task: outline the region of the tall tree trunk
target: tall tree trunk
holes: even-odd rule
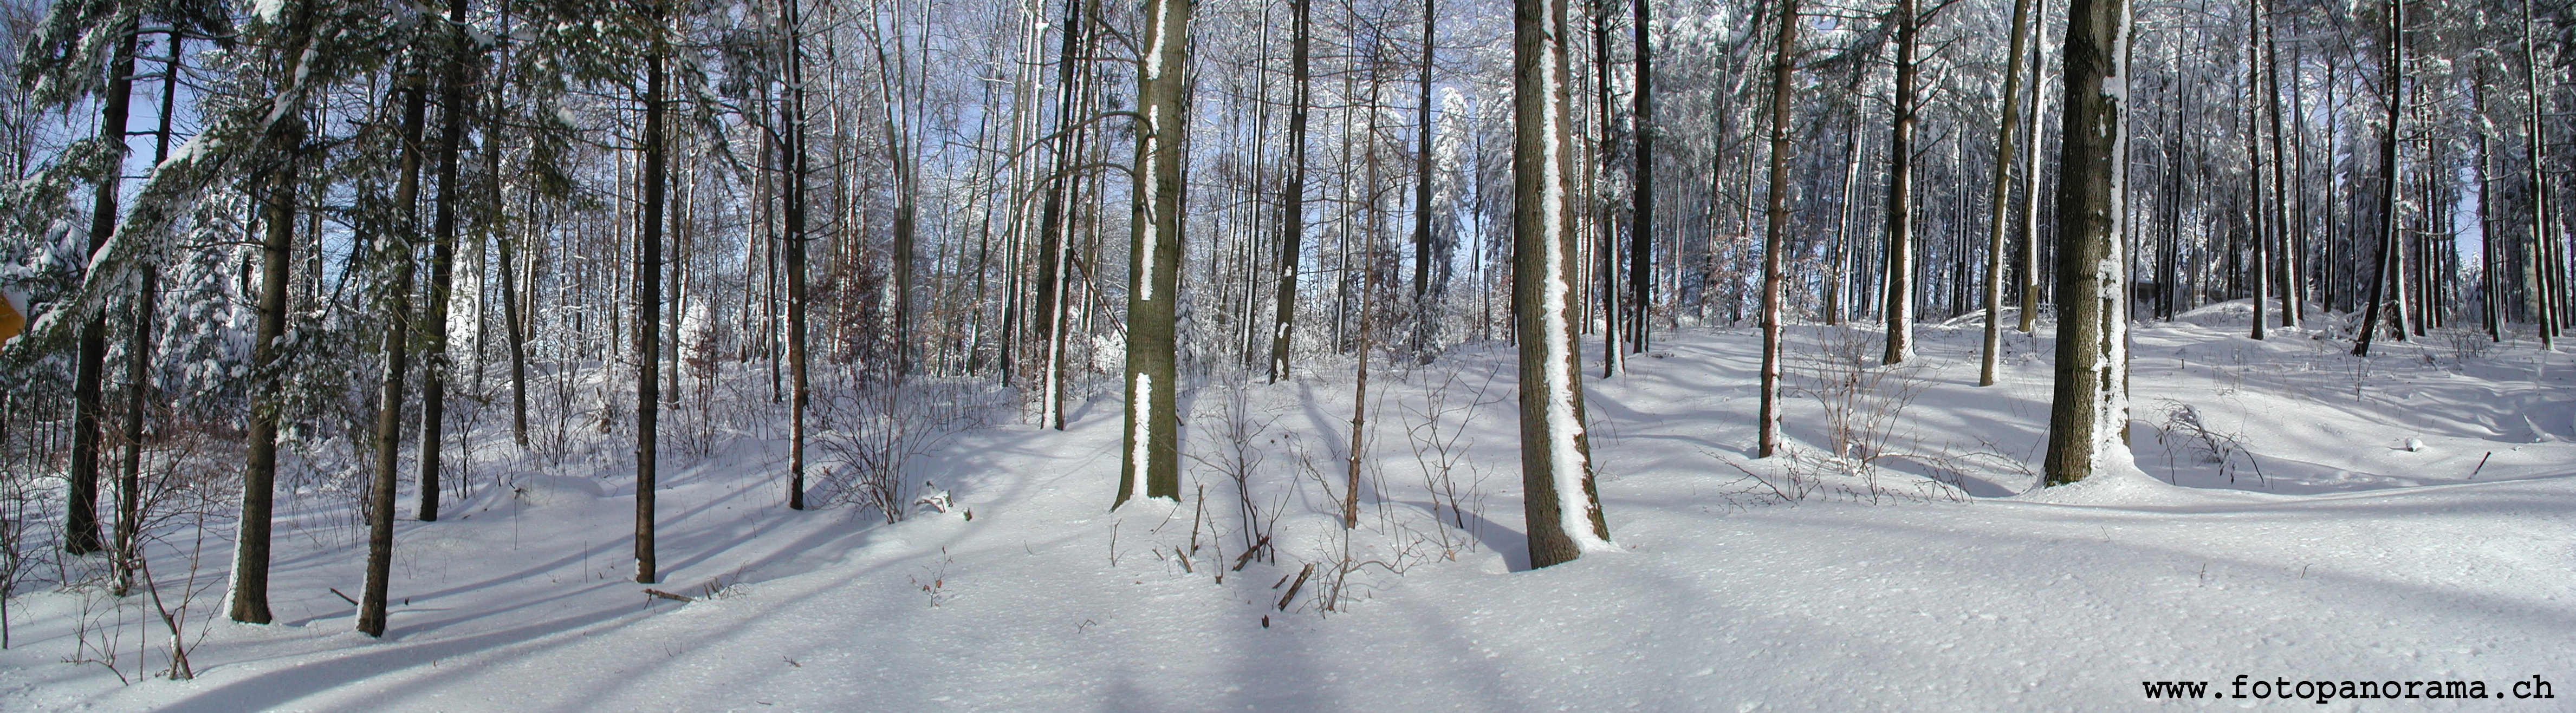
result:
[[[2042,85],[2044,68],[2046,19],[2043,11],[2031,20],[2033,40],[2029,54],[2029,74],[2032,87],[2028,94],[2028,125],[2031,150],[2024,152],[2024,205],[2020,259],[2020,305],[2018,330],[2027,334],[2034,333],[2039,310],[2042,281],[2041,244],[2039,234],[2040,193],[2039,146],[2043,140],[2041,112],[2044,107]]]
[[[2384,59],[2384,77],[2386,104],[2380,151],[2380,204],[2377,233],[2379,245],[2363,323],[2351,353],[2357,356],[2366,356],[2379,325],[2388,283],[2399,278],[2397,271],[2401,243],[2397,212],[2398,129],[2404,102],[2403,66],[2404,56],[2402,0],[2389,0],[2386,6],[2386,53]]]
[[[398,228],[381,254],[391,262],[392,280],[383,297],[387,316],[383,338],[383,369],[379,387],[379,407],[375,434],[373,474],[367,501],[368,545],[356,630],[378,638],[385,632],[391,559],[405,383],[410,346],[410,296],[414,286],[414,258],[419,235],[416,215],[421,167],[421,138],[427,91],[424,81],[416,74],[406,83],[401,129],[402,145],[398,182],[393,201],[399,213]],[[423,452],[434,449],[433,441],[423,440]]]
[[[2543,169],[2544,126],[2543,99],[2538,78],[2531,0],[2526,0],[2523,9],[2522,47],[2526,104],[2526,143],[2528,210],[2530,241],[2524,262],[2527,278],[2526,301],[2543,349],[2554,349],[2554,340],[2559,332],[2560,317],[2557,312],[2548,268],[2552,252],[2548,247],[2548,187]]]
[[[1915,0],[1898,0],[1890,18],[1896,23],[1895,88],[1890,163],[1883,311],[1886,333],[1882,363],[1895,364],[1913,358],[1912,331],[1914,314],[1912,196],[1913,133],[1918,100],[1916,96],[1918,19]]]
[[[2269,238],[2264,201],[2264,161],[2259,114],[2261,106],[2260,42],[2261,10],[2260,0],[2249,0],[2247,5],[2246,72],[2245,140],[2249,162],[2247,204],[2251,224],[2252,262],[2248,275],[2252,281],[2251,317],[2248,337],[2257,341],[2265,339],[2270,268]]]
[[[1778,12],[1779,22],[1772,76],[1767,230],[1764,242],[1762,327],[1763,333],[1757,458],[1767,458],[1775,454],[1779,437],[1777,406],[1779,393],[1781,337],[1782,333],[1783,249],[1789,222],[1788,162],[1792,144],[1790,125],[1799,13],[1797,0],[1784,0]],[[1632,0],[1642,5],[1648,0]]]
[[[1065,208],[1067,194],[1078,182],[1069,173],[1081,151],[1076,124],[1081,89],[1076,83],[1084,32],[1080,0],[1065,0],[1062,48],[1058,61],[1058,107],[1051,169],[1038,227],[1040,232],[1036,304],[1036,316],[1032,321],[1046,358],[1042,359],[1040,421],[1045,427],[1063,430],[1063,334],[1069,278],[1064,237],[1069,231],[1072,216]]]
[[[1436,9],[1434,0],[1423,0],[1424,16],[1416,133],[1413,245],[1414,255],[1413,295],[1416,315],[1416,330],[1412,347],[1420,364],[1431,362],[1431,341],[1438,317],[1431,302],[1440,293],[1429,289],[1433,273],[1432,226],[1433,220],[1431,206],[1433,181],[1432,164],[1433,129],[1432,98],[1432,74],[1436,45]],[[1444,265],[1439,274],[1447,275]]]
[[[2049,485],[2073,483],[2108,468],[2130,467],[2127,449],[2120,439],[2128,416],[2123,374],[2125,370],[2125,246],[2122,203],[2125,162],[2120,159],[2127,134],[2124,111],[2130,80],[2125,49],[2132,41],[2127,0],[2069,0],[2069,26],[2063,49],[2065,86],[2057,212],[2059,226],[2057,306],[2059,317],[2055,380],[2044,474]]]
[[[1143,69],[1139,74],[1137,139],[1132,206],[1126,362],[1127,400],[1121,480],[1113,509],[1134,496],[1179,499],[1179,447],[1177,431],[1174,324],[1181,253],[1182,150],[1187,135],[1188,117],[1184,114],[1191,6],[1186,0],[1148,0],[1144,16]]]
[[[1543,567],[1575,559],[1585,550],[1611,547],[1588,457],[1575,315],[1576,248],[1582,232],[1572,219],[1583,208],[1571,191],[1575,160],[1566,88],[1570,83],[1564,38],[1568,37],[1567,0],[1515,0],[1514,103],[1516,142],[1513,168],[1515,187],[1513,288],[1519,348],[1518,382],[1525,514],[1531,567]]]
[[[294,229],[298,214],[297,192],[307,130],[302,114],[306,92],[306,53],[311,40],[313,7],[300,4],[280,33],[285,41],[277,56],[286,58],[274,78],[282,88],[260,142],[269,161],[253,181],[265,184],[258,199],[262,213],[261,274],[257,309],[259,317],[252,357],[251,409],[247,419],[243,491],[237,523],[234,565],[229,584],[229,618],[236,622],[265,624],[273,620],[267,597],[272,548],[274,490],[277,461],[277,438],[283,405],[279,392],[282,381],[277,364],[283,353]]]
[[[1310,0],[1291,0],[1292,13],[1291,68],[1293,79],[1288,135],[1287,182],[1281,193],[1281,220],[1282,228],[1278,283],[1268,373],[1269,382],[1275,383],[1288,374],[1302,236],[1305,230],[1306,146],[1311,98],[1311,43]]]
[[[1627,335],[1634,353],[1646,353],[1650,344],[1653,276],[1652,259],[1654,228],[1654,137],[1656,133],[1651,32],[1651,0],[1631,0],[1634,17],[1632,30],[1635,58],[1634,136],[1635,166],[1632,178],[1632,210],[1627,275],[1630,291]]]
[[[632,326],[639,365],[636,374],[635,522],[634,545],[637,566],[635,580],[641,584],[659,581],[655,548],[658,435],[661,277],[665,169],[665,49],[658,38],[648,59],[647,84],[643,98],[644,124],[641,145],[642,159],[640,229],[634,268],[636,314]],[[653,27],[656,33],[667,32],[660,5],[654,7]]]
[[[282,381],[276,371],[286,319],[286,304],[294,227],[297,215],[298,165],[306,130],[299,114],[288,114],[271,127],[266,141],[278,157],[263,177],[263,229],[258,329],[253,353],[253,402],[249,416],[244,491],[237,528],[235,561],[230,585],[230,618],[236,622],[266,624],[272,620],[267,598],[279,422],[283,405],[277,388]]]
[[[2477,209],[2479,215],[2481,268],[2480,279],[2481,327],[2489,334],[2491,342],[2500,342],[2504,317],[2497,273],[2504,266],[2499,253],[2502,244],[2496,238],[2492,181],[2493,161],[2489,136],[2492,132],[2486,97],[2488,84],[2487,67],[2482,60],[2478,66],[2473,107],[2482,130],[2477,133],[2477,151],[2476,180],[2479,194]]]
[[[791,424],[790,469],[787,498],[789,509],[804,510],[808,410],[810,405],[808,298],[808,253],[806,183],[809,169],[806,146],[806,99],[804,86],[800,0],[781,0],[787,43],[784,54],[786,81],[785,131],[778,142],[780,166],[786,171],[782,214],[785,235],[784,260],[787,301],[787,358],[792,388],[790,399]]]
[[[103,389],[107,343],[105,315],[99,312],[83,320],[78,341],[74,383],[74,424],[63,542],[67,554],[83,555],[104,550],[99,528],[97,508],[101,464]],[[115,233],[124,160],[127,149],[127,128],[139,35],[133,20],[126,21],[110,64],[99,139],[113,143],[113,169],[106,173],[95,191],[88,240],[89,255],[97,256]]]
[[[422,317],[423,349],[421,434],[418,461],[418,520],[435,522],[439,515],[444,404],[446,376],[451,366],[446,347],[457,236],[457,204],[465,198],[458,167],[466,114],[464,92],[467,59],[472,43],[464,29],[466,0],[454,0],[450,6],[447,55],[441,91],[442,125],[439,140],[439,191],[436,197],[427,302]]]
[[[2287,150],[2283,134],[2280,77],[2277,41],[2267,15],[2262,28],[2264,36],[2264,62],[2267,86],[2265,93],[2272,154],[2271,224],[2276,235],[2277,275],[2282,304],[2280,327],[2298,328],[2303,317],[2303,283],[2300,277],[2301,250],[2304,221],[2293,214],[2288,194],[2290,181],[2297,179],[2290,171],[2296,160]]]
[[[142,448],[145,435],[144,416],[153,396],[150,371],[152,347],[151,327],[156,314],[159,269],[148,262],[140,268],[139,284],[131,314],[131,328],[126,356],[127,406],[122,422],[124,436],[117,518],[114,539],[117,580],[113,590],[118,597],[131,592],[135,570],[142,565],[139,541],[141,509],[140,501]],[[181,52],[185,38],[173,32],[164,39],[168,52],[162,79],[159,119],[155,135],[154,165],[166,160],[169,152]]]
[[[2001,341],[2000,313],[2006,264],[2007,213],[2012,181],[2010,170],[2014,162],[2014,135],[2020,128],[2021,57],[2025,48],[2031,0],[2015,0],[2005,70],[2001,117],[1998,123],[1995,158],[1990,196],[1989,234],[1984,291],[1984,327],[1979,386],[1995,384]]]

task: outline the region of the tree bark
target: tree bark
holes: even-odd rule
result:
[[[453,291],[453,267],[457,237],[457,205],[465,196],[459,177],[459,154],[465,127],[465,100],[466,64],[472,41],[464,34],[466,0],[453,0],[449,10],[448,53],[441,90],[442,124],[439,145],[439,191],[436,197],[427,302],[422,316],[423,348],[421,434],[418,461],[418,519],[427,523],[438,520],[441,492],[445,379],[450,366],[447,350],[448,315]]]
[[[1143,71],[1139,72],[1137,140],[1132,205],[1126,362],[1127,405],[1120,488],[1112,509],[1134,497],[1180,498],[1175,376],[1176,348],[1174,329],[1181,252],[1182,148],[1187,137],[1188,117],[1184,114],[1191,6],[1186,0],[1148,0],[1144,14]]]
[[[782,0],[787,45],[784,55],[786,82],[785,131],[778,142],[781,166],[785,171],[785,194],[782,209],[785,238],[783,257],[787,296],[788,366],[792,391],[790,398],[791,425],[790,466],[787,500],[789,509],[804,510],[808,410],[810,406],[809,350],[806,181],[809,169],[806,146],[806,102],[803,71],[802,30],[799,0]]]
[[[395,509],[405,384],[410,346],[410,296],[414,288],[414,262],[418,229],[416,213],[421,167],[421,140],[427,89],[416,74],[406,86],[401,128],[402,148],[397,186],[393,201],[399,213],[398,227],[382,254],[391,257],[391,285],[385,292],[387,318],[383,338],[383,369],[379,387],[379,405],[374,447],[373,476],[367,501],[368,547],[356,629],[374,638],[385,632]],[[431,441],[423,440],[423,451],[434,448]]]
[[[635,516],[634,551],[637,562],[635,580],[640,583],[658,582],[655,546],[655,502],[659,397],[660,315],[665,162],[665,49],[657,42],[648,59],[647,84],[643,98],[644,122],[641,150],[642,156],[640,232],[633,275],[636,283],[635,318],[631,326],[637,346],[636,451]],[[652,23],[657,33],[667,31],[657,4]]]
[[[1779,24],[1772,76],[1767,229],[1764,243],[1762,327],[1763,333],[1757,457],[1768,458],[1776,453],[1779,437],[1777,405],[1779,390],[1782,325],[1783,260],[1782,251],[1789,222],[1788,194],[1792,190],[1788,181],[1788,161],[1792,146],[1791,117],[1798,24],[1798,0],[1784,0],[1778,12]],[[1641,4],[1648,0],[1632,0]]]
[[[131,314],[131,331],[126,355],[127,405],[123,420],[123,457],[119,487],[118,515],[114,536],[117,580],[113,591],[118,597],[131,593],[134,573],[142,564],[139,541],[141,509],[140,496],[145,419],[153,394],[150,371],[152,347],[151,326],[155,317],[158,292],[158,267],[148,262],[140,267],[139,284]],[[167,56],[161,89],[159,121],[155,134],[154,165],[168,158],[183,37],[174,32],[166,36]]]
[[[1627,333],[1633,353],[1646,353],[1650,344],[1653,276],[1652,261],[1655,205],[1654,153],[1655,115],[1651,34],[1651,0],[1631,0],[1634,13],[1633,25],[1636,93],[1634,100],[1635,167],[1632,182],[1632,210],[1627,275],[1630,291]]]
[[[2131,40],[2127,0],[2069,0],[2069,28],[2064,43],[2064,93],[2057,214],[2060,227],[2057,270],[2059,321],[2054,389],[2044,473],[2048,485],[2074,483],[2128,458],[2125,446],[2118,440],[2128,418],[2123,379],[2125,351],[2123,186],[2125,163],[2120,157],[2127,133],[2124,112],[2129,83],[2126,48]]]
[[[1519,350],[1519,397],[1524,499],[1530,566],[1543,567],[1575,559],[1585,550],[1611,546],[1589,463],[1575,316],[1576,251],[1582,230],[1571,219],[1583,209],[1571,190],[1575,161],[1566,88],[1570,84],[1564,38],[1568,37],[1567,0],[1515,0],[1514,99],[1516,141],[1513,172],[1515,181],[1513,283]]]
[[[1915,0],[1897,0],[1891,19],[1896,23],[1895,92],[1890,150],[1889,196],[1883,306],[1886,335],[1882,363],[1894,365],[1912,358],[1913,297],[1912,142],[1918,101],[1916,97],[1918,20]]]
[[[2000,313],[2003,288],[2002,278],[2007,266],[2005,261],[2007,220],[2015,148],[2014,135],[2020,128],[2021,57],[2025,49],[2031,0],[2015,0],[2005,70],[2001,117],[1998,123],[1993,179],[1990,195],[1989,234],[1984,291],[1984,323],[1979,387],[1995,384],[2001,343]]]
[[[78,341],[74,382],[74,425],[63,540],[63,547],[68,554],[83,555],[104,550],[97,514],[101,465],[103,389],[107,343],[105,315],[99,312],[83,320]],[[111,74],[103,99],[100,139],[114,144],[112,167],[102,178],[95,192],[88,238],[89,255],[97,256],[115,233],[127,142],[127,130],[139,32],[131,19],[124,26],[108,70]]]
[[[1291,0],[1292,11],[1291,68],[1293,82],[1288,134],[1287,181],[1281,196],[1282,231],[1278,281],[1268,377],[1273,384],[1287,375],[1293,329],[1302,236],[1305,230],[1306,150],[1311,85],[1311,0]]]
[[[2400,246],[2397,216],[2398,127],[2404,102],[2403,65],[2403,0],[2389,0],[2386,6],[2386,53],[2383,60],[2386,103],[2380,150],[2380,204],[2377,233],[2379,245],[2363,323],[2351,353],[2357,356],[2366,356],[2378,328],[2389,282],[2397,278],[2396,269]]]

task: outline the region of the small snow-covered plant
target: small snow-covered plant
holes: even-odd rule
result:
[[[2444,345],[2448,348],[2455,369],[2465,372],[2467,360],[2486,358],[2493,343],[2486,333],[2477,330],[2458,328],[2446,328],[2440,330]]]
[[[1461,369],[1454,362],[1433,366],[1431,376],[1412,380],[1421,387],[1420,403],[1405,403],[1400,414],[1412,454],[1422,470],[1424,488],[1430,499],[1434,541],[1445,559],[1454,560],[1460,551],[1471,549],[1478,540],[1483,519],[1485,470],[1466,457],[1474,441],[1466,436],[1467,428],[1484,406],[1502,402],[1500,396],[1489,396],[1497,372],[1489,371],[1471,387],[1465,385]]]
[[[1932,360],[1926,356],[1893,365],[1878,364],[1879,342],[1876,334],[1856,327],[1840,326],[1811,330],[1813,340],[1803,354],[1793,358],[1788,389],[1813,397],[1823,412],[1822,426],[1828,447],[1823,452],[1791,446],[1790,482],[1779,494],[1793,501],[1827,488],[1874,503],[1885,497],[1941,499],[1956,499],[1956,459],[1897,447],[1898,429],[1912,403],[1934,383]],[[1953,477],[1895,490],[1879,478],[1885,465],[1902,459],[1931,469],[1936,476],[1946,473]],[[1851,481],[1830,486],[1823,481],[1829,477]]]
[[[1257,484],[1270,451],[1290,435],[1272,432],[1277,416],[1257,413],[1247,388],[1241,385],[1242,379],[1228,379],[1200,390],[1192,420],[1192,434],[1203,441],[1204,446],[1186,449],[1184,456],[1201,468],[1211,470],[1233,490],[1242,549],[1247,557],[1266,557],[1276,560],[1272,549],[1276,523],[1284,508],[1284,500],[1265,509]]]
[[[2264,482],[2259,466],[2250,451],[2246,450],[2235,435],[2211,429],[2193,406],[2171,399],[2159,399],[2156,408],[2160,415],[2158,441],[2170,451],[2179,446],[2199,455],[2202,461],[2215,465],[2220,475],[2232,483],[2236,480],[2237,460],[2241,458],[2253,471],[2259,482]]]
[[[813,418],[822,425],[813,439],[824,453],[840,461],[837,467],[825,468],[817,478],[832,493],[827,502],[859,505],[877,511],[889,525],[906,517],[914,506],[913,481],[905,473],[912,460],[928,453],[955,433],[978,426],[1000,402],[990,386],[961,379],[925,379],[886,381],[855,379],[855,385],[840,389],[818,389]]]
[[[926,595],[930,607],[935,608],[952,599],[954,595],[947,591],[945,585],[948,569],[953,563],[953,558],[948,555],[947,550],[944,546],[941,550],[941,559],[935,567],[927,564],[921,566],[922,572],[909,576],[910,584]]]

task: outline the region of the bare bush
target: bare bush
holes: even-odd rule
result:
[[[2157,410],[2160,415],[2158,440],[2170,453],[2179,446],[2197,454],[2203,462],[2214,464],[2220,475],[2235,483],[2240,459],[2252,470],[2259,483],[2268,485],[2253,454],[2243,446],[2235,434],[2211,429],[2193,406],[2171,399],[2158,399]],[[2175,481],[2175,475],[2169,470],[2168,481]]]
[[[924,483],[907,476],[908,466],[958,432],[984,425],[990,413],[1004,404],[1004,396],[988,384],[970,379],[923,379],[862,382],[843,389],[817,389],[813,415],[820,426],[813,435],[815,443],[825,455],[827,464],[816,480],[829,490],[824,502],[835,505],[850,504],[873,509],[890,524],[906,517],[914,502],[913,491]]]
[[[1817,328],[1806,357],[1796,361],[1787,388],[1812,397],[1821,409],[1826,451],[1790,446],[1784,484],[1777,488],[1777,496],[1794,500],[1825,492],[1873,503],[1889,498],[1958,500],[1965,496],[1958,486],[1963,473],[1973,466],[1973,459],[1949,453],[1938,453],[1898,446],[1898,428],[1911,404],[1934,383],[1931,357],[1924,357],[1893,365],[1877,365],[1878,335],[1863,329],[1841,326]],[[1886,465],[1900,461],[1914,463],[1929,470],[1930,478],[1900,485],[1881,481]]]

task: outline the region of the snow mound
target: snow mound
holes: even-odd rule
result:
[[[2177,486],[2155,478],[2138,467],[2131,452],[2124,447],[2103,455],[2101,471],[2081,481],[2066,485],[2037,488],[2010,498],[2021,502],[2102,507],[2183,506],[2242,502],[2252,498],[2252,494]]]
[[[511,493],[527,504],[536,505],[552,505],[584,502],[605,498],[607,493],[596,479],[582,477],[527,474],[519,477]]]

